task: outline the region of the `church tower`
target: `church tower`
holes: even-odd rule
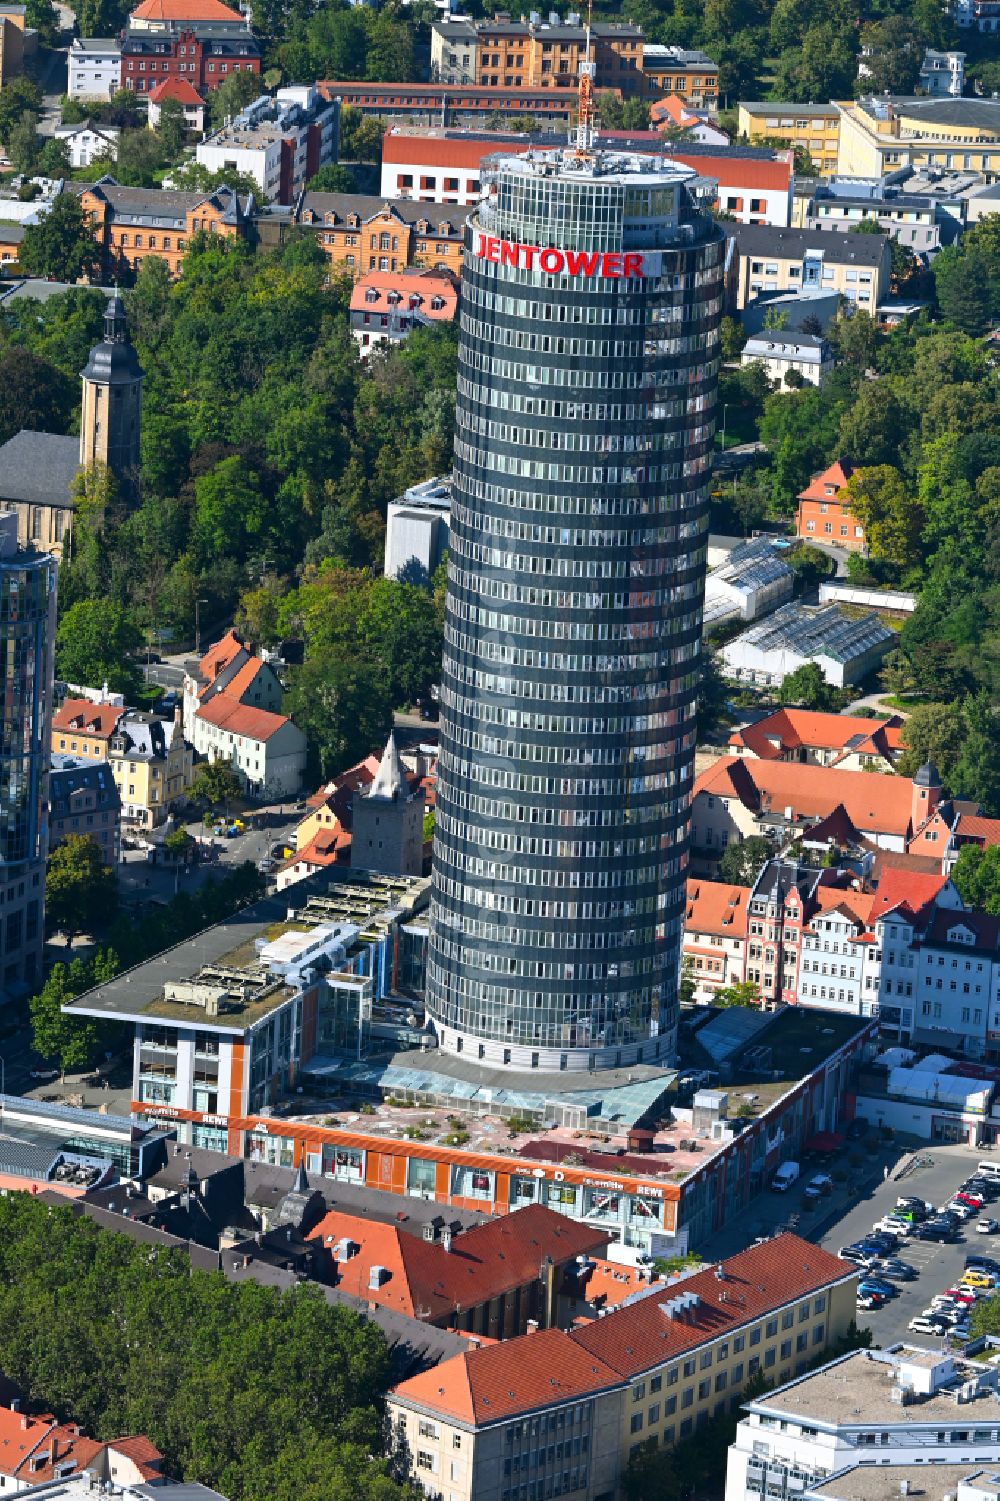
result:
[[[109,302],[105,314],[104,339],[92,349],[87,366],[82,372],[82,407],[80,449],[80,466],[103,463],[113,472],[125,497],[134,497],[138,487],[141,397],[144,375],[129,337],[124,303],[116,291]]]

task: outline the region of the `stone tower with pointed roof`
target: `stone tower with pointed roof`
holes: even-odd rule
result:
[[[353,799],[351,830],[351,868],[393,875],[421,875],[423,870],[423,836],[424,796],[419,784],[413,786],[399,754],[394,732],[390,732],[380,765],[369,788],[356,792]]]
[[[109,301],[105,312],[103,341],[92,348],[87,365],[81,374],[83,388],[80,445],[80,465],[103,463],[111,470],[126,498],[134,496],[138,486],[141,396],[144,375],[129,336],[124,302],[116,292]]]

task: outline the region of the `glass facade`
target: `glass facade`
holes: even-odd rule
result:
[[[483,1062],[549,1070],[612,1066],[673,1056],[693,756],[723,268],[722,233],[689,197],[686,170],[648,158],[559,156],[496,159],[483,170],[485,198],[466,228],[433,880],[425,1002],[443,1049]]]
[[[54,608],[55,564],[51,558],[21,552],[11,558],[0,558],[0,650],[3,654],[3,690],[0,729],[0,859],[7,865],[45,857],[45,815],[48,759],[46,722],[51,676],[51,649],[50,618]]]

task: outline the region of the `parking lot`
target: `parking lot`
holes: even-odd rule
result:
[[[917,1338],[920,1343],[935,1345],[938,1339],[930,1335],[913,1336],[907,1329],[908,1322],[927,1307],[934,1296],[953,1284],[963,1273],[966,1257],[975,1251],[1000,1259],[1000,1235],[978,1234],[975,1228],[976,1217],[964,1226],[960,1243],[946,1244],[911,1239],[902,1244],[897,1255],[919,1272],[915,1281],[896,1284],[899,1293],[881,1309],[870,1312],[859,1310],[856,1318],[860,1327],[871,1327],[874,1343],[883,1347],[900,1340]],[[900,1179],[888,1179],[841,1218],[836,1225],[820,1238],[823,1248],[835,1253],[843,1246],[864,1238],[878,1219],[891,1211],[900,1195],[913,1195],[932,1202],[935,1207],[944,1204],[981,1161],[994,1155],[986,1150],[962,1146],[931,1147],[921,1154],[931,1159],[933,1165],[919,1167]],[[985,1213],[1000,1220],[1000,1203],[987,1206]]]

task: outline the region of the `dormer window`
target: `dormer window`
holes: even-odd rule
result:
[[[401,300],[401,296],[399,292],[394,289],[387,294],[387,301],[392,305],[398,304]]]
[[[365,293],[365,302],[374,304],[378,302],[379,298],[379,292],[373,288],[368,288]]]
[[[441,296],[437,295],[431,299],[431,307],[433,311],[438,311],[444,308],[444,300]]]

